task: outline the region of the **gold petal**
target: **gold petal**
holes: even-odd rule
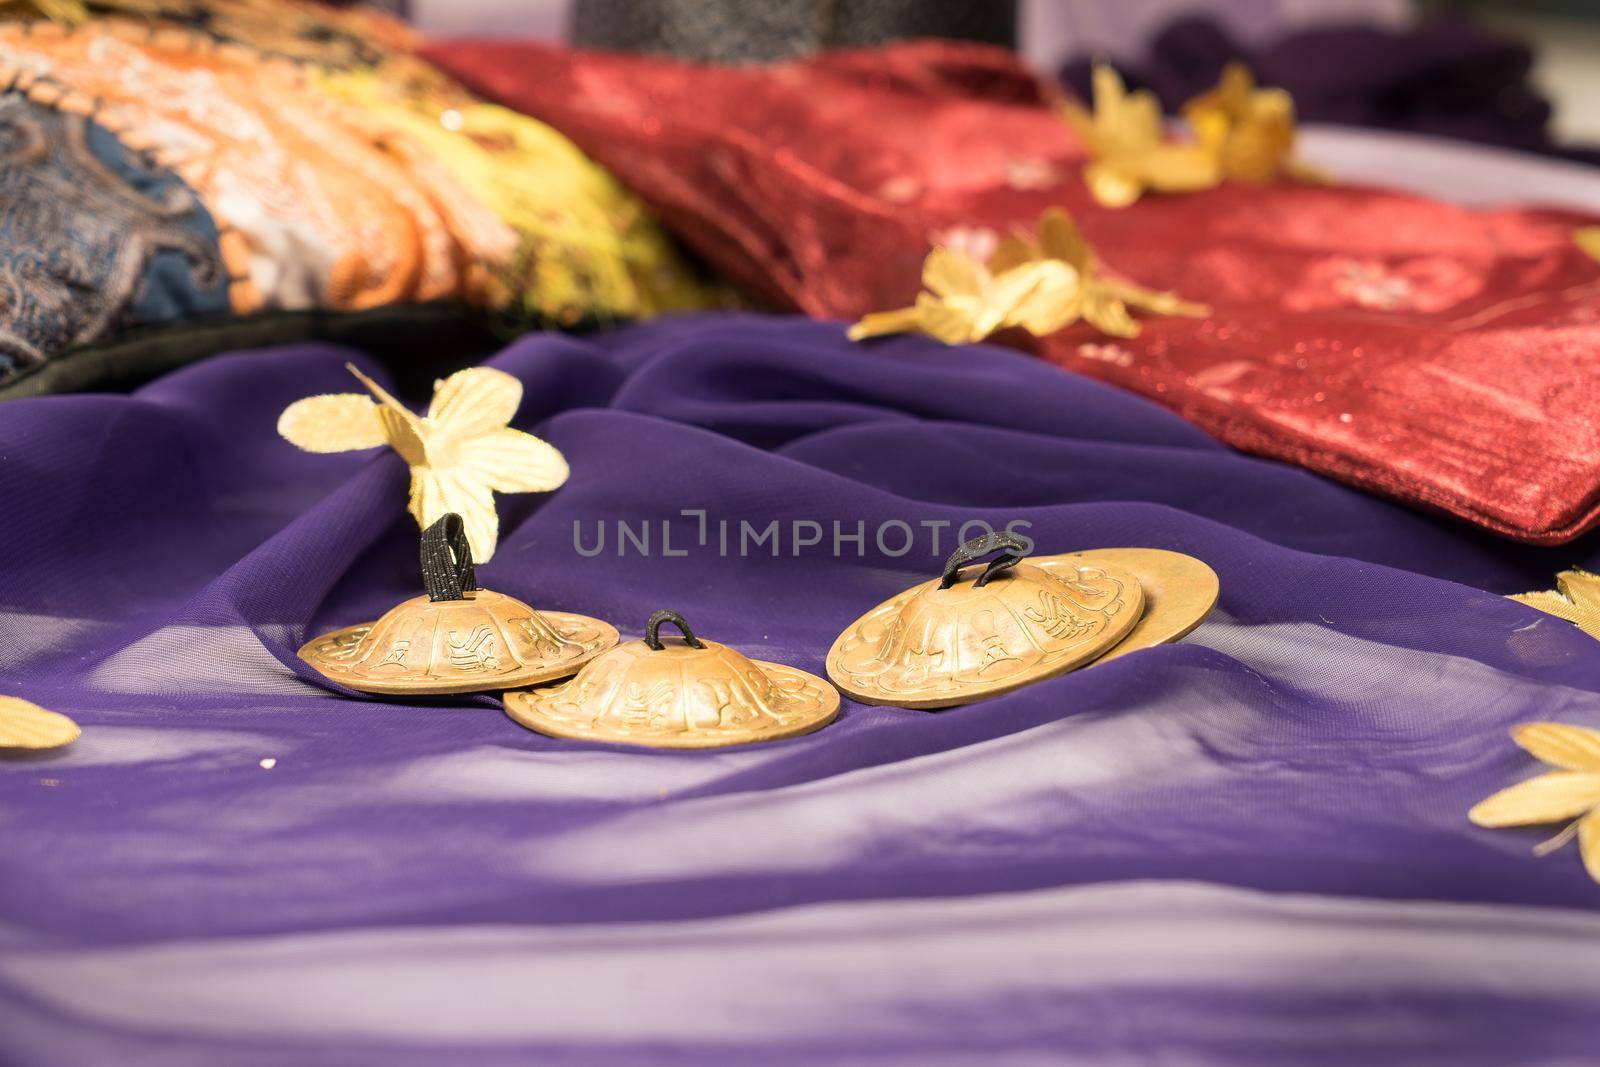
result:
[[[1020,301],[1028,297],[1040,283],[1052,266],[1062,266],[1053,260],[1034,260],[995,276],[983,294],[982,302],[985,307],[1002,309],[1007,314]]]
[[[1593,880],[1600,883],[1600,810],[1596,810],[1583,817],[1578,826],[1578,834],[1580,854],[1586,870]]]
[[[438,384],[428,411],[428,420],[442,430],[458,435],[478,433],[505,426],[509,423],[520,405],[523,391],[520,381],[509,374],[487,367],[477,367],[457,372]]]
[[[1110,64],[1096,63],[1092,69],[1091,90],[1093,103],[1096,110],[1114,111],[1120,107],[1126,94],[1125,85],[1119,73]]]
[[[1283,171],[1293,147],[1292,119],[1272,118],[1241,123],[1230,134],[1223,156],[1223,170],[1229,179],[1262,185],[1273,180]]]
[[[1248,105],[1250,93],[1254,85],[1254,77],[1245,65],[1233,61],[1226,66],[1216,86],[1186,102],[1180,110],[1187,118],[1198,112],[1210,112],[1219,114],[1230,122],[1242,117]]]
[[[1164,135],[1164,125],[1159,101],[1151,91],[1143,89],[1129,94],[1120,76],[1111,66],[1100,64],[1095,67],[1092,76],[1094,151],[1111,154],[1138,148],[1159,140]]]
[[[377,409],[378,419],[383,429],[387,443],[404,459],[409,466],[415,467],[427,463],[427,452],[421,430],[415,417],[408,412],[380,405]]]
[[[1136,337],[1141,331],[1141,325],[1132,318],[1123,302],[1097,286],[1084,291],[1082,303],[1082,317],[1099,331],[1111,336],[1126,338]]]
[[[1161,132],[1160,106],[1151,93],[1129,95],[1119,74],[1109,65],[1097,64],[1092,73],[1092,123],[1082,132],[1093,154],[1112,154],[1159,137]]]
[[[1186,300],[1171,292],[1159,292],[1153,294],[1148,306],[1151,310],[1163,315],[1184,317],[1209,318],[1214,312],[1211,306],[1203,302]]]
[[[1569,599],[1555,591],[1540,591],[1511,595],[1508,598],[1570,622],[1579,622],[1580,611]]]
[[[1574,569],[1560,573],[1557,577],[1557,591],[1544,591],[1513,595],[1512,599],[1573,623],[1592,636],[1600,638],[1600,577],[1583,570]]]
[[[456,451],[457,462],[471,477],[497,492],[544,492],[556,489],[566,481],[570,473],[567,461],[558,449],[536,436],[509,428],[502,428],[464,440]]]
[[[276,425],[279,434],[297,447],[308,452],[329,453],[377,447],[387,443],[384,428],[377,415],[378,407],[368,396],[353,393],[316,395],[294,402],[284,409]]]
[[[461,516],[474,561],[481,564],[490,561],[497,546],[498,520],[493,495],[488,487],[459,472],[421,467],[412,469],[410,512],[424,530],[448,513],[455,512]]]
[[[1469,811],[1468,818],[1476,825],[1487,827],[1503,827],[1555,822],[1581,815],[1600,805],[1600,775],[1562,771],[1548,773],[1505,789],[1480,802]]]
[[[1089,247],[1075,223],[1067,213],[1058,207],[1051,207],[1041,217],[1038,228],[1038,244],[1040,252],[1043,256],[1063,261],[1080,271],[1089,269],[1091,257]]]
[[[1248,65],[1235,59],[1226,65],[1219,83],[1218,90],[1227,108],[1236,113],[1244,109],[1255,91],[1256,80]]]
[[[1600,612],[1600,576],[1581,569],[1574,568],[1557,574],[1557,589],[1581,609],[1591,612]]]
[[[1009,325],[1020,326],[1035,336],[1048,336],[1077,319],[1081,305],[1080,298],[1079,273],[1071,266],[1058,258],[1036,264],[1032,289],[1019,302],[1007,321]]]
[[[1232,123],[1225,111],[1217,107],[1191,105],[1184,109],[1184,114],[1195,136],[1196,146],[1214,158],[1219,158],[1225,146]]]
[[[1054,297],[1033,302],[1021,309],[1014,324],[1036,337],[1046,337],[1076,322],[1080,318],[1081,302],[1076,292],[1062,297]]]
[[[75,722],[66,716],[43,708],[28,701],[16,697],[0,696],[0,749],[51,749],[69,744],[80,736],[81,730]]]
[[[1209,305],[1185,300],[1174,293],[1147,289],[1130,283],[1103,277],[1097,280],[1097,286],[1109,295],[1126,303],[1162,315],[1193,317],[1207,317],[1213,312]]]
[[[365,386],[381,405],[402,412],[410,413],[408,408],[352,363],[347,362],[344,367]]]
[[[1160,144],[1123,161],[1124,165],[1139,172],[1150,189],[1166,193],[1192,192],[1212,188],[1220,184],[1223,178],[1222,168],[1214,154],[1197,145]]]
[[[1600,731],[1554,722],[1533,722],[1514,727],[1511,732],[1512,738],[1518,745],[1543,762],[1568,770],[1600,773]]]
[[[1577,228],[1573,232],[1573,238],[1581,250],[1596,260],[1600,262],[1600,226],[1586,226]]]
[[[1144,182],[1139,176],[1108,161],[1097,160],[1086,165],[1083,172],[1083,178],[1087,187],[1097,203],[1109,208],[1124,208],[1138,201],[1144,190]]]
[[[989,271],[966,254],[941,246],[933,249],[925,260],[922,277],[923,284],[926,289],[943,298],[962,296],[974,297],[979,295],[990,280]]]
[[[1297,181],[1311,185],[1333,185],[1335,180],[1333,173],[1321,167],[1295,159],[1290,159],[1285,166],[1285,173]]]
[[[1040,258],[1040,251],[1029,241],[1013,234],[1001,239],[989,261],[988,268],[992,274],[997,275]]]
[[[919,295],[916,309],[919,331],[951,345],[982,340],[986,333],[977,331],[976,313],[978,309],[974,303],[952,305],[925,293]]]
[[[1126,95],[1121,106],[1116,113],[1118,129],[1118,141],[1130,148],[1135,149],[1160,142],[1165,134],[1165,122],[1159,100],[1151,90],[1142,89]]]
[[[869,313],[848,329],[847,336],[851,341],[860,341],[868,338],[906,332],[917,329],[920,314],[916,308],[904,308],[883,312]]]

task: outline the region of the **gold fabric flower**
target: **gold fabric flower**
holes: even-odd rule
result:
[[[1284,174],[1302,170],[1292,159],[1296,133],[1293,99],[1284,89],[1260,89],[1247,66],[1234,61],[1226,66],[1218,86],[1188,102],[1182,109],[1200,144],[1216,156],[1224,179],[1266,184]]]
[[[1062,105],[1062,114],[1084,143],[1092,159],[1082,174],[1095,201],[1106,207],[1125,207],[1137,201],[1145,192],[1178,193],[1214,188],[1225,180],[1265,183],[1286,175],[1308,181],[1326,181],[1324,174],[1293,159],[1296,128],[1293,100],[1285,90],[1259,88],[1248,68],[1238,62],[1227,65],[1217,86],[1186,103],[1181,111],[1194,134],[1189,140],[1169,138],[1157,98],[1146,89],[1128,93],[1119,75],[1109,66],[1096,66],[1093,75],[1093,112],[1070,100]]]
[[[1136,337],[1141,327],[1129,314],[1128,305],[1167,315],[1204,316],[1211,313],[1209,307],[1103,275],[1097,258],[1066,211],[1052,207],[1041,217],[1036,238],[1009,237],[1001,241],[987,264],[951,247],[936,247],[925,261],[923,276],[924,291],[913,307],[867,315],[848,330],[851,340],[902,332],[921,332],[951,344],[976,342],[1003,328],[1018,326],[1042,338],[1082,318],[1106,335]]]
[[[1128,93],[1120,76],[1109,66],[1097,65],[1092,74],[1093,112],[1070,99],[1061,104],[1063,116],[1083,142],[1092,159],[1083,170],[1084,181],[1097,202],[1108,207],[1124,207],[1134,203],[1146,192],[1186,192],[1215,187],[1222,179],[1221,164],[1214,149],[1204,144],[1179,142],[1168,138],[1159,101],[1148,89]]]
[[[1590,636],[1600,639],[1600,576],[1580,569],[1574,569],[1559,573],[1556,580],[1558,589],[1551,591],[1540,591],[1511,595],[1512,599],[1573,623]]]
[[[1127,338],[1137,336],[1142,328],[1129,312],[1129,306],[1161,315],[1205,318],[1212,313],[1208,305],[1185,300],[1173,293],[1148,289],[1107,275],[1095,254],[1070,216],[1061,208],[1050,208],[1041,217],[1035,239],[1011,237],[1001,243],[991,263],[994,270],[1013,269],[1016,264],[1044,261],[1064,262],[1073,268],[1080,279],[1078,315],[1105,335]]]
[[[497,546],[498,522],[493,493],[553,491],[566,481],[570,470],[561,452],[537,437],[508,427],[523,397],[521,382],[509,375],[487,367],[466,369],[438,383],[426,416],[420,418],[352,365],[346,366],[372,394],[332,394],[309,397],[291,404],[280,416],[277,429],[282,436],[305,451],[324,453],[374,448],[386,444],[398,452],[411,468],[410,512],[424,530],[451,511],[461,515],[475,562],[488,562]]]
[[[1511,731],[1514,742],[1538,759],[1559,769],[1509,787],[1480,802],[1469,811],[1468,818],[1478,826],[1493,828],[1542,824],[1574,819],[1564,831],[1534,849],[1541,856],[1562,846],[1576,836],[1585,868],[1593,879],[1600,882],[1600,731],[1558,723],[1542,722],[1519,725]]]
[[[1025,263],[997,273],[962,251],[943,246],[934,248],[925,261],[921,282],[929,292],[920,293],[913,307],[866,315],[848,330],[849,338],[857,341],[874,336],[913,331],[933,336],[948,344],[978,342],[1000,329],[1018,326],[1039,337],[1054,332],[1078,317],[1079,278],[1072,266],[1054,261]]]
[[[77,739],[81,732],[79,726],[69,717],[46,709],[20,698],[0,695],[0,750],[12,749],[40,750],[61,747]]]

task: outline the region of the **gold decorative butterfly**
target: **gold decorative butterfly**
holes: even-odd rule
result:
[[[79,726],[67,716],[43,708],[28,701],[16,697],[0,696],[0,751],[8,749],[22,749],[39,750],[60,747],[75,741],[81,734]]]
[[[1560,768],[1500,791],[1471,808],[1467,816],[1476,825],[1492,828],[1542,824],[1573,820],[1562,833],[1534,848],[1537,855],[1547,854],[1577,837],[1584,866],[1591,877],[1600,882],[1600,731],[1548,721],[1519,725],[1510,732],[1518,745],[1543,762]]]
[[[291,404],[279,417],[278,432],[296,446],[310,452],[327,453],[390,446],[411,466],[410,512],[424,530],[450,511],[461,515],[475,562],[491,560],[499,538],[494,492],[550,492],[566,482],[570,468],[561,453],[545,441],[508,426],[522,399],[522,383],[508,374],[486,367],[466,369],[438,382],[426,416],[419,417],[353,366],[346,366],[372,394],[330,394],[309,397]]]
[[[1557,589],[1553,591],[1539,591],[1513,595],[1512,599],[1573,623],[1590,636],[1600,639],[1600,576],[1580,569],[1573,569],[1557,574]]]

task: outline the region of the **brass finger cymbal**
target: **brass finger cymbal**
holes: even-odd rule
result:
[[[1144,593],[1137,575],[1111,563],[1068,562],[1048,557],[1023,558],[1028,542],[1003,531],[966,542],[951,556],[941,577],[910,588],[874,608],[843,631],[825,659],[828,675],[842,691],[861,702],[927,709],[954,706],[997,695],[1086,664],[1113,648],[1131,632],[1142,614]],[[996,551],[1003,553],[978,574],[963,576],[962,568]]]
[[[825,680],[787,665],[750,659],[733,648],[697,638],[680,614],[662,610],[651,616],[644,639],[622,643],[592,660],[572,679],[557,686],[505,693],[506,714],[524,727],[550,736],[663,748],[708,748],[784,739],[817,730],[837,717],[840,695]],[[678,640],[662,640],[658,631],[665,622],[672,622],[684,635]]]
[[[1145,609],[1139,621],[1123,640],[1093,662],[1097,665],[1134,651],[1180,640],[1198,626],[1217,605],[1221,582],[1213,568],[1197,558],[1173,551],[1149,548],[1107,548],[1040,557],[1041,561],[1072,565],[1088,565],[1114,567],[1136,574],[1144,593]]]
[[[618,642],[617,630],[601,620],[565,612],[537,611],[518,599],[478,587],[461,517],[451,512],[428,528],[422,538],[422,571],[428,592],[396,606],[375,622],[340,629],[311,640],[298,650],[299,656],[328,679],[359,691],[383,695],[444,695],[488,691],[552,681],[575,673],[583,664]]]

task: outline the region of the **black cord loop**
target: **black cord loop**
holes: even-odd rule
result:
[[[961,568],[993,552],[1003,550],[1003,555],[990,562],[974,583],[975,587],[983,587],[997,574],[1012,567],[1023,559],[1028,547],[1028,541],[1008,531],[1000,531],[966,541],[948,559],[938,588],[949,589],[957,582]]]
[[[430,600],[435,602],[465,600],[465,594],[476,590],[477,586],[471,550],[460,515],[452,512],[445,515],[425,530],[421,540],[420,559],[422,575]]]
[[[660,627],[665,622],[669,622],[679,628],[688,646],[697,649],[702,649],[706,647],[694,634],[689,625],[681,614],[670,610],[658,610],[649,619],[644,640],[648,648],[654,651],[662,650],[663,646],[659,636]]]

